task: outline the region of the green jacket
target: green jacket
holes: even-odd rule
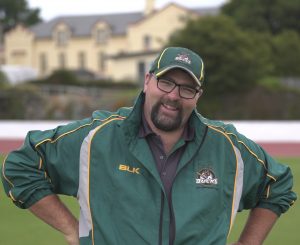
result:
[[[256,144],[237,132],[233,126],[217,121],[212,121],[204,118],[194,110],[189,123],[195,128],[195,139],[189,143],[179,163],[172,189],[172,207],[168,207],[166,195],[151,152],[145,139],[137,137],[141,119],[142,94],[133,108],[121,108],[115,113],[100,111],[94,112],[92,118],[79,121],[47,131],[32,131],[28,133],[24,144],[20,149],[9,154],[3,164],[2,179],[6,192],[18,207],[27,208],[45,196],[53,193],[71,195],[78,198],[80,206],[80,244],[85,245],[89,244],[126,245],[158,244],[169,245],[169,234],[170,212],[174,214],[176,227],[174,244],[179,245],[212,244],[221,245],[225,244],[237,211],[258,207],[267,208],[279,215],[287,210],[297,198],[292,191],[292,175],[289,168],[278,163]]]

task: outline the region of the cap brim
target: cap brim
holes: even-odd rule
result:
[[[181,69],[185,71],[195,80],[196,84],[199,84],[197,85],[201,86],[201,83],[199,79],[195,76],[193,72],[190,71],[190,70],[183,66],[177,65],[172,65],[174,66],[170,66],[163,68],[165,69],[159,70],[154,74],[158,77],[159,77],[169,71],[173,69],[177,69],[175,68]]]

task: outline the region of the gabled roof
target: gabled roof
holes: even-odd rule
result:
[[[37,38],[47,38],[51,36],[53,29],[57,24],[61,23],[65,23],[69,27],[71,31],[73,36],[87,36],[91,35],[92,28],[97,22],[102,21],[106,22],[110,27],[112,31],[112,35],[118,35],[125,34],[128,26],[131,23],[139,20],[143,18],[143,14],[140,12],[135,12],[131,13],[114,14],[100,15],[89,15],[67,16],[63,16],[55,18],[47,22],[44,22],[36,25],[31,28]]]
[[[110,27],[113,35],[122,35],[126,34],[127,29],[129,25],[137,22],[138,21],[142,21],[145,17],[142,12],[133,12],[129,13],[110,14],[102,15],[84,15],[68,16],[64,16],[58,17],[46,22],[43,22],[32,27],[30,29],[35,35],[36,38],[47,38],[51,37],[53,29],[57,24],[63,23],[67,25],[70,29],[72,33],[72,36],[78,37],[83,36],[90,36],[93,28],[96,23],[100,21],[106,22]],[[214,15],[218,14],[219,10],[218,8],[196,8],[187,10],[193,11],[201,16],[206,15]]]

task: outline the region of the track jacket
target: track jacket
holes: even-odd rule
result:
[[[148,145],[144,138],[138,138],[138,132],[141,121],[143,94],[141,94],[133,108],[121,108],[115,113],[100,111],[94,112],[92,117],[47,131],[33,131],[29,132],[23,145],[20,149],[9,154],[3,163],[2,179],[6,192],[16,205],[26,209],[45,196],[55,193],[77,197],[80,205],[80,245],[147,245],[180,245],[225,245],[237,211],[259,207],[269,209],[279,215],[287,210],[297,198],[292,189],[292,176],[289,168],[278,163],[259,146],[236,131],[232,125],[206,119],[195,111],[191,114],[190,125],[195,128],[195,138],[187,146],[179,163],[172,189],[172,203],[169,209],[165,192],[152,155]],[[170,243],[169,239],[170,211],[175,219],[175,236]]]

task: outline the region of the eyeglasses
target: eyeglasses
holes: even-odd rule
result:
[[[172,92],[178,85],[179,89],[179,95],[181,98],[188,99],[193,99],[200,90],[197,89],[186,85],[177,84],[177,83],[169,78],[157,78],[156,76],[157,82],[157,88],[166,93],[168,93]]]

